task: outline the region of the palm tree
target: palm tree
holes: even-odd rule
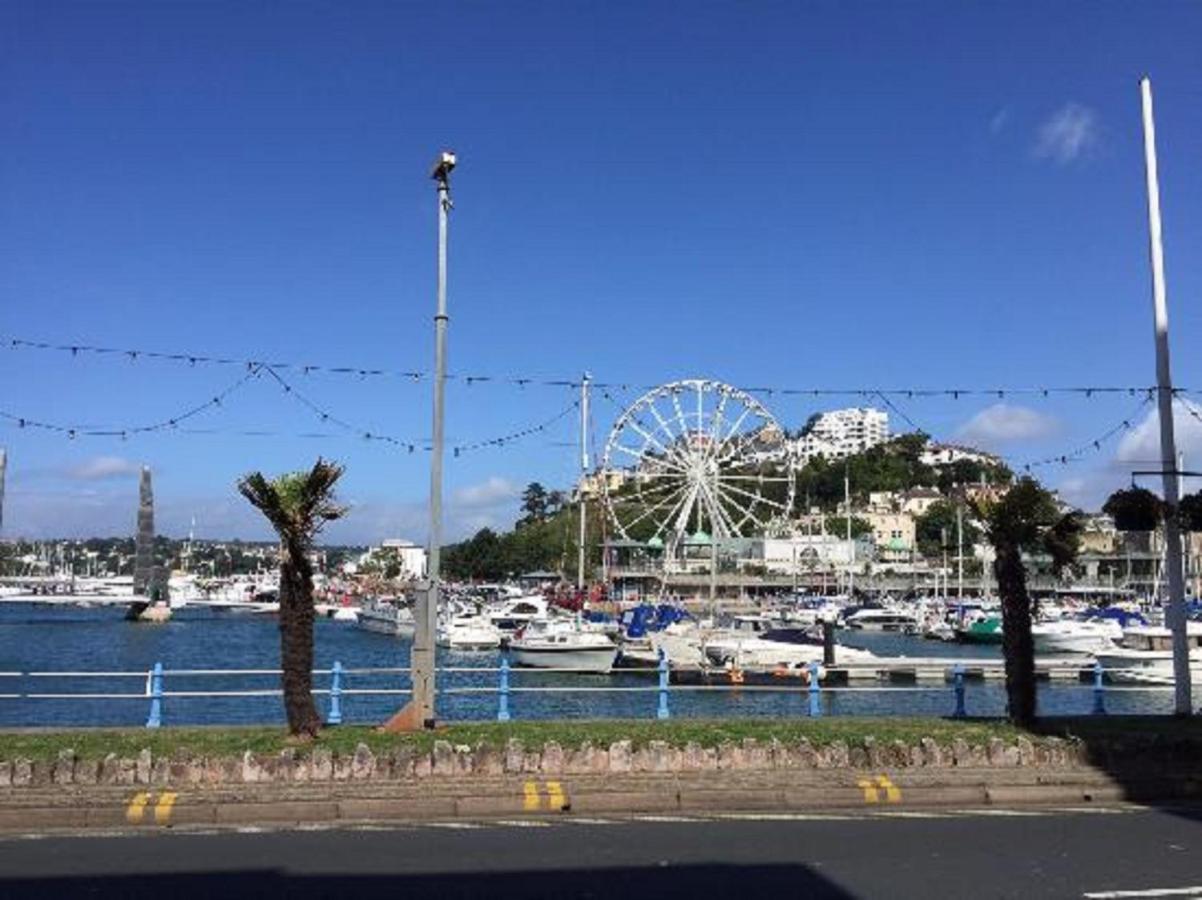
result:
[[[253,472],[240,479],[237,485],[239,492],[268,519],[280,539],[280,613],[282,686],[285,711],[290,732],[298,736],[315,736],[322,724],[312,697],[313,637],[314,607],[312,563],[309,556],[315,538],[326,522],[341,518],[347,510],[335,502],[333,489],[344,470],[342,466],[319,457],[310,471],[288,473],[269,480],[259,472]]]
[[[1023,553],[1049,556],[1053,572],[1058,574],[1076,559],[1081,524],[1077,512],[1062,514],[1053,495],[1031,478],[1019,479],[1001,499],[991,504],[977,504],[977,513],[986,523],[987,536],[995,551],[994,570],[1003,613],[1003,645],[1009,718],[1017,724],[1026,726],[1034,723],[1036,712],[1034,649],[1031,631],[1032,603],[1028,593]]]

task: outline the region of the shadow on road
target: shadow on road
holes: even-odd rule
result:
[[[769,896],[823,898],[853,898],[850,894],[803,865],[668,865],[664,866],[433,874],[310,875],[274,870],[231,871],[225,872],[0,879],[0,897],[12,900],[77,897],[98,898],[151,898],[172,900],[250,898],[285,898],[289,900],[316,900],[320,898],[429,898],[433,900],[527,898],[658,898],[718,896]]]
[[[1124,799],[1163,809],[1193,819],[1202,818],[1202,718],[1195,716],[1184,718],[1165,716],[1103,716],[1090,717],[1042,718],[1030,729],[1033,736],[1069,738],[1084,744],[1088,763],[1111,777],[1124,791]]]

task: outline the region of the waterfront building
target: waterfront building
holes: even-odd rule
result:
[[[869,407],[854,407],[829,411],[813,415],[803,429],[802,434],[796,441],[795,451],[799,460],[803,463],[814,457],[821,456],[827,459],[840,459],[859,453],[889,440],[888,413]]]
[[[859,514],[871,527],[878,560],[882,562],[901,562],[910,560],[914,550],[916,539],[915,519],[908,513],[900,511],[869,511]]]
[[[914,487],[900,495],[900,511],[915,518],[922,516],[934,505],[944,500],[943,495],[935,489],[926,487]]]
[[[926,447],[920,456],[920,461],[928,466],[939,467],[948,466],[958,462],[965,461],[974,462],[986,465],[1000,465],[1004,462],[996,455],[965,445],[929,441]]]

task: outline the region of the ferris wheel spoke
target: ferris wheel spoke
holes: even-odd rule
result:
[[[668,447],[661,443],[649,432],[640,427],[642,423],[638,421],[634,416],[627,423],[631,429],[643,437],[647,445],[652,445],[668,457],[672,456],[672,452]]]
[[[736,434],[743,423],[753,411],[753,407],[746,406],[735,421],[728,432],[723,442],[731,440]]]
[[[721,531],[723,536],[734,536],[738,534],[738,530],[722,505],[719,493],[706,486],[705,491],[707,502],[706,504],[712,524],[715,538]]]
[[[723,490],[739,495],[758,503],[762,503],[778,508],[776,509],[787,510],[787,507],[762,495],[753,493],[731,484],[722,485]]]
[[[681,436],[674,433],[669,423],[661,414],[656,403],[657,398],[648,403],[647,408],[658,424],[658,427],[669,437],[669,444],[675,445]]]
[[[641,461],[649,457],[645,447],[642,451],[634,450],[621,443],[612,444],[613,449],[621,452],[637,460]],[[670,457],[651,457],[657,460],[657,464],[662,464],[674,469],[683,474],[685,470],[678,464],[670,461]]]
[[[672,391],[670,394],[676,417],[681,429],[682,437],[685,441],[687,447],[689,444],[689,431],[679,399],[679,395],[677,391]]]
[[[725,408],[730,396],[727,391],[719,391],[719,400],[711,420],[712,424],[712,434],[710,459],[715,459],[723,444],[722,436]]]
[[[678,479],[672,482],[664,481],[659,481],[645,489],[638,489],[637,496],[641,499],[651,500],[656,499],[666,494],[672,493],[687,482]]]
[[[687,490],[687,485],[680,485],[677,489],[664,497],[655,505],[644,508],[642,513],[630,521],[625,526],[625,530],[629,531],[655,513],[675,504],[679,498],[678,495]]]
[[[695,484],[690,484],[689,489],[678,505],[672,509],[672,516],[674,520],[674,530],[678,533],[686,533],[688,526],[688,521],[696,503],[699,486]]]

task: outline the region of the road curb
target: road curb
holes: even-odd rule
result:
[[[944,772],[938,777],[908,772],[846,770],[803,778],[787,771],[753,777],[742,775],[642,775],[617,784],[614,779],[562,776],[557,780],[468,777],[434,791],[408,784],[357,786],[345,783],[314,786],[259,785],[236,791],[200,787],[175,791],[104,787],[0,792],[0,834],[137,827],[152,833],[175,827],[327,824],[384,821],[390,822],[614,814],[702,814],[720,812],[803,812],[808,811],[1014,807],[1123,802],[1186,803],[1202,799],[1199,781],[1192,775],[1154,777],[1120,783],[1101,774],[1066,771],[1059,776],[990,770]]]

